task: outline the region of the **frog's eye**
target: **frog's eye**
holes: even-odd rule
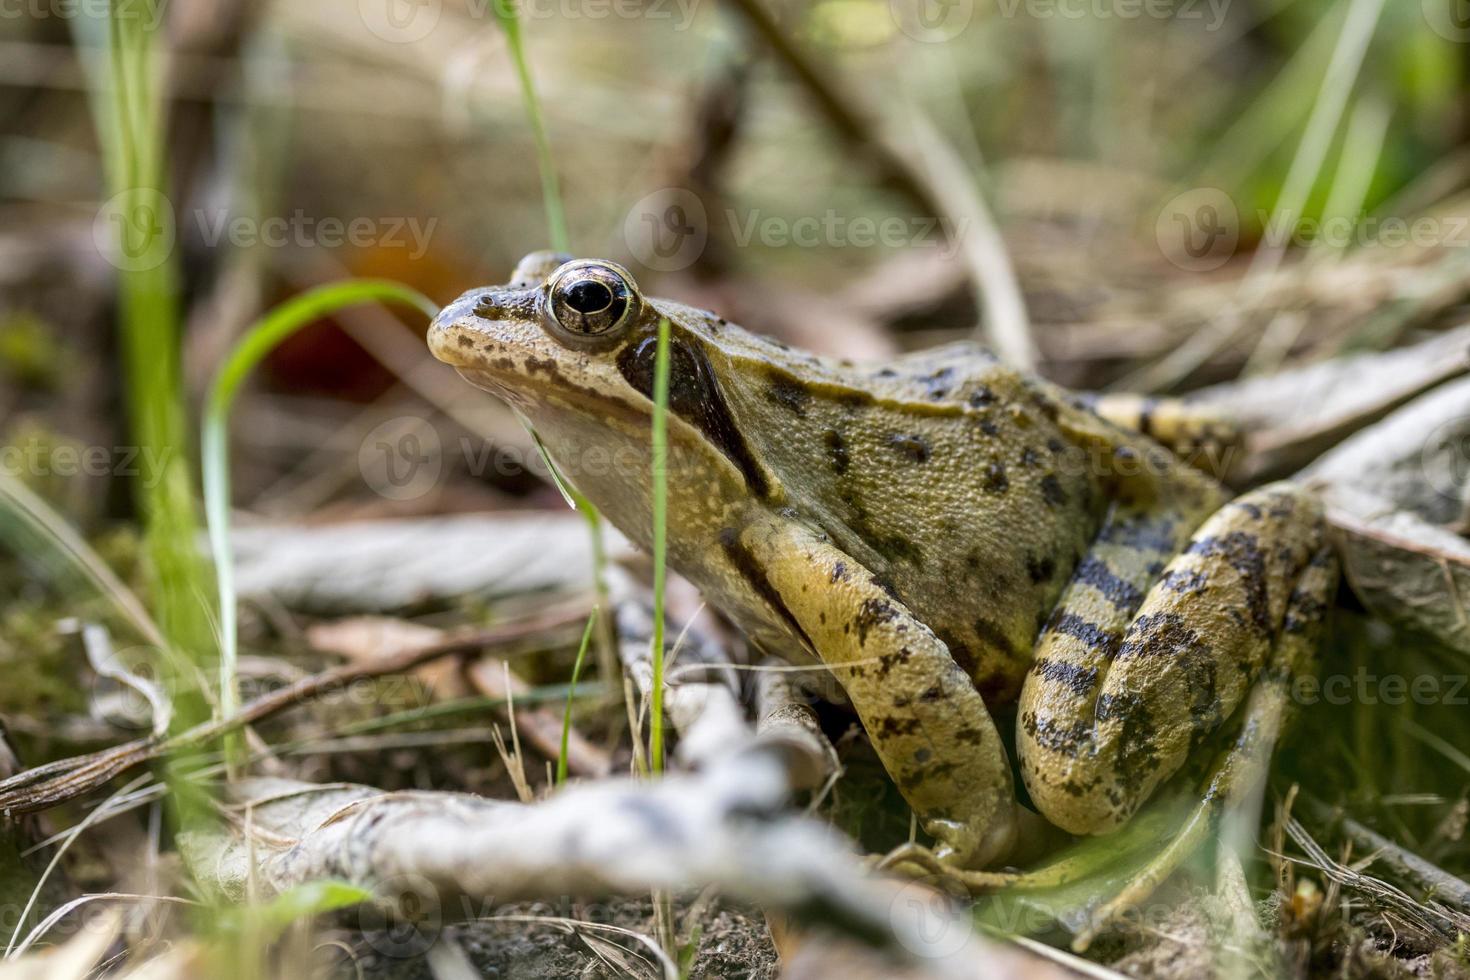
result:
[[[578,261],[561,266],[548,282],[543,317],[551,333],[569,345],[582,347],[599,346],[620,336],[637,317],[641,300],[629,274],[611,263]]]

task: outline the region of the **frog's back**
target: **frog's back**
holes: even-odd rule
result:
[[[795,370],[781,357],[761,368],[762,382],[734,392],[736,415],[760,422],[746,427],[760,441],[759,452],[779,480],[788,505],[829,533],[837,545],[871,570],[943,640],[989,698],[1008,699],[1018,691],[1039,628],[1099,524],[1104,501],[1085,450],[1068,437],[1060,415],[1075,411],[1056,389],[1002,365],[976,347],[964,345],[930,351],[878,367],[853,367],[803,356]]]

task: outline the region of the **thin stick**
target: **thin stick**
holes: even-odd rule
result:
[[[20,814],[44,810],[80,797],[127,770],[170,753],[189,750],[264,719],[290,707],[337,691],[359,680],[406,672],[434,660],[518,641],[576,623],[583,617],[579,611],[563,610],[501,626],[449,636],[441,642],[402,651],[396,655],[375,662],[343,665],[302,679],[250,701],[231,717],[205,722],[168,739],[145,738],[93,754],[52,763],[0,781],[0,814]]]

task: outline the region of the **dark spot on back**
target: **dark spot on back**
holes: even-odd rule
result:
[[[996,460],[987,465],[982,485],[984,491],[995,494],[1005,494],[1009,488],[1009,481],[1004,464]]]
[[[811,392],[799,381],[784,374],[773,373],[770,377],[766,390],[767,397],[770,401],[787,409],[800,418],[805,416],[812,398]]]
[[[824,442],[827,448],[829,461],[835,473],[840,476],[846,474],[850,466],[850,454],[841,433],[834,429],[828,429],[824,434]]]
[[[1055,474],[1048,474],[1040,480],[1040,488],[1044,499],[1051,507],[1059,507],[1065,504],[1067,500],[1067,495],[1059,480]]]
[[[919,464],[927,462],[930,457],[931,452],[929,444],[922,436],[915,434],[894,434],[889,437],[888,442],[891,448],[912,463]]]
[[[1026,563],[1028,576],[1033,584],[1041,584],[1050,580],[1056,572],[1056,563],[1053,557],[1048,555],[1039,558],[1035,556],[1027,556]]]
[[[974,624],[975,631],[981,641],[1009,660],[1016,660],[1022,655],[1011,639],[999,625],[988,619],[980,618]]]

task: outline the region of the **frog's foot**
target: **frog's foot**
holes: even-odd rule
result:
[[[877,861],[876,865],[878,869],[913,878],[933,878],[957,884],[972,895],[1010,886],[1021,876],[1017,872],[1001,871],[974,871],[963,869],[937,855],[931,848],[911,842],[896,847]]]
[[[975,871],[961,868],[923,845],[907,843],[892,850],[878,861],[877,868],[912,877],[933,878],[961,886],[972,896],[1003,889],[1016,890],[1032,890],[1059,887],[1079,880],[1096,870],[1090,862],[1063,859],[1031,871],[1001,870]]]

